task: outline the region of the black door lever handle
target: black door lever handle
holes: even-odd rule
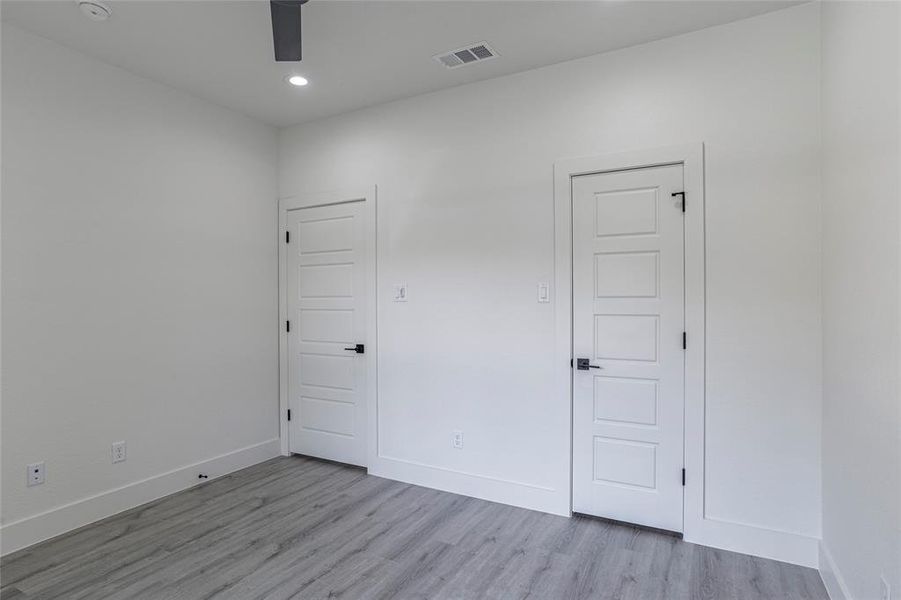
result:
[[[576,366],[577,370],[600,369],[601,367],[593,365],[590,365],[588,358],[576,358]]]
[[[357,353],[358,354],[363,354],[364,352],[364,344],[356,344],[354,347],[344,348],[345,351],[352,351]]]

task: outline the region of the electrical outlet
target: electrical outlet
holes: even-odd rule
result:
[[[27,486],[34,486],[43,484],[45,481],[45,464],[43,461],[41,462],[30,464],[27,467]]]
[[[883,574],[880,578],[881,588],[880,586],[881,592],[880,600],[891,600],[891,588],[886,578]]]
[[[463,449],[463,432],[456,429],[453,433],[453,447],[457,449]]]
[[[126,441],[120,441],[112,444],[111,447],[111,457],[112,463],[117,463],[125,461],[127,456],[126,451]]]

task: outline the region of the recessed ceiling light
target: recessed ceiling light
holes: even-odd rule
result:
[[[286,81],[290,84],[294,86],[304,86],[308,84],[308,80],[300,75],[293,75],[286,78]]]

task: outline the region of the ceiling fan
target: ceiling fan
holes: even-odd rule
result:
[[[302,60],[301,33],[301,6],[309,0],[270,0],[270,5],[273,35],[275,60],[279,62],[298,61]]]

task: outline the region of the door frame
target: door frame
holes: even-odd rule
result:
[[[288,337],[285,324],[288,319],[287,296],[287,249],[286,236],[289,211],[306,208],[310,208],[362,201],[366,233],[365,245],[367,258],[365,267],[367,287],[366,318],[366,341],[367,351],[364,355],[367,369],[366,389],[363,395],[366,415],[363,425],[365,440],[367,467],[371,453],[370,449],[374,439],[374,421],[377,398],[377,270],[376,216],[377,188],[374,185],[312,193],[306,193],[278,198],[278,303],[279,321],[277,325],[279,334],[279,434],[281,455],[290,456],[290,430],[287,419],[288,402]]]
[[[682,164],[686,205],[684,232],[685,298],[685,326],[688,341],[685,353],[685,369],[683,451],[686,480],[683,495],[683,538],[691,542],[703,528],[704,508],[705,357],[705,304],[706,290],[704,164],[704,143],[694,143],[597,156],[562,159],[554,163],[554,286],[556,297],[554,304],[555,347],[554,387],[560,398],[565,398],[569,411],[570,515],[572,511],[573,474],[572,469],[573,436],[572,427],[573,410],[572,367],[572,262],[573,243],[572,220],[572,178],[576,176],[677,164]]]

